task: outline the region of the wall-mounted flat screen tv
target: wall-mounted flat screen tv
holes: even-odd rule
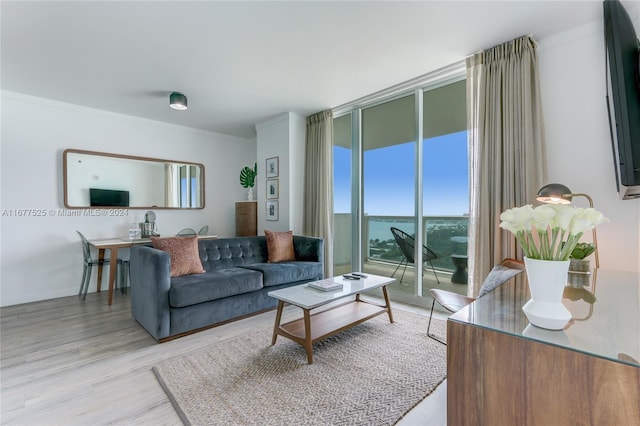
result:
[[[633,23],[623,5],[617,0],[605,0],[603,4],[604,12],[604,26],[608,75],[607,82],[607,103],[609,110],[609,118],[618,191],[621,192],[621,185],[627,187],[640,186],[640,44]],[[622,198],[630,198],[640,196],[637,190]]]
[[[129,207],[129,191],[90,188],[90,206],[101,207]]]

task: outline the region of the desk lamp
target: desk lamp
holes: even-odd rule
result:
[[[590,209],[594,207],[592,198],[588,195],[583,193],[572,193],[568,187],[564,185],[556,183],[552,183],[544,186],[538,191],[536,198],[539,202],[554,204],[571,204],[572,197],[580,196],[584,197],[588,200]],[[595,226],[592,230],[593,240],[595,247],[595,258],[596,268],[599,268],[599,260],[597,238]]]

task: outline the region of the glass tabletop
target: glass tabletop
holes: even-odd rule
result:
[[[555,331],[539,328],[530,324],[521,308],[530,298],[525,272],[502,286],[452,315],[448,320],[460,322],[541,342],[640,367],[640,274],[633,272],[606,270],[592,270],[585,280],[570,280],[565,288],[563,302],[572,314],[572,319],[563,330]]]
[[[277,299],[300,307],[306,309],[312,309],[324,305],[333,301],[393,283],[396,278],[392,278],[370,274],[365,274],[366,278],[355,280],[349,280],[339,276],[320,281],[332,281],[342,285],[340,289],[325,291],[310,287],[308,283],[269,292],[268,295]]]

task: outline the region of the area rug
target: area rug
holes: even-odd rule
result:
[[[395,309],[394,323],[390,323],[386,315],[382,315],[313,345],[314,363],[308,366],[305,349],[280,335],[275,345],[271,345],[271,326],[164,361],[152,369],[185,425],[393,425],[437,387],[446,377],[446,347],[427,337],[427,317]],[[436,335],[445,337],[445,322],[434,319],[431,326]]]

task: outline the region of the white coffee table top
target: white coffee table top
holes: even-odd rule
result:
[[[342,298],[368,290],[378,288],[393,283],[396,279],[367,273],[365,278],[358,280],[351,280],[345,279],[342,275],[331,278],[330,279],[343,285],[341,289],[329,291],[324,291],[309,287],[308,283],[269,292],[268,295],[277,299],[305,309],[312,309]]]

